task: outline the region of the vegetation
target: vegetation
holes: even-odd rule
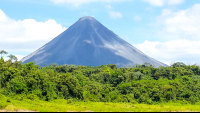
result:
[[[64,65],[51,64],[50,66],[41,67],[31,62],[24,64],[20,61],[17,61],[16,56],[10,55],[10,60],[6,61],[1,56],[0,63],[0,109],[6,108],[10,104],[17,106],[19,102],[21,106],[30,105],[31,107],[26,109],[35,108],[41,108],[42,103],[46,104],[45,106],[51,105],[58,106],[69,106],[67,105],[61,105],[62,102],[69,105],[78,106],[78,103],[84,106],[83,103],[92,103],[92,105],[88,106],[88,109],[95,111],[99,111],[108,110],[105,104],[112,106],[129,106],[128,111],[133,111],[133,107],[136,111],[140,108],[145,111],[145,106],[139,108],[130,106],[139,106],[139,104],[142,104],[156,107],[170,103],[178,103],[182,105],[199,105],[200,95],[200,67],[196,65],[186,65],[180,62],[175,63],[168,67],[162,67],[156,68],[146,62],[144,65],[138,65],[135,67],[123,68],[117,68],[115,64],[103,65],[94,67],[88,66]],[[94,109],[92,106],[98,104],[106,109]],[[119,107],[116,108],[110,111],[120,110],[124,111]],[[34,105],[37,99],[38,103]],[[57,107],[61,109],[63,107]],[[163,109],[165,111],[164,106]]]
[[[9,111],[18,111],[20,110],[25,111],[29,110],[30,111],[51,112],[61,112],[80,111],[85,112],[83,111],[91,112],[89,111],[100,112],[110,112],[108,111],[115,112],[126,112],[130,111],[137,112],[152,112],[175,111],[200,111],[199,103],[195,104],[197,105],[186,104],[172,103],[173,102],[168,103],[164,103],[151,105],[147,104],[141,104],[125,103],[117,102],[119,103],[109,102],[86,102],[73,100],[57,99],[56,99],[52,101],[46,101],[25,99],[21,100],[11,99],[9,103],[8,101],[7,104],[4,110]]]

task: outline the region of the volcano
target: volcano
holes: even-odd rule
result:
[[[95,18],[88,16],[81,18],[74,24],[62,33],[46,44],[34,52],[25,57],[21,61],[24,63],[33,62],[37,65],[44,66],[44,64],[49,65],[52,63],[56,63],[60,65],[68,64],[68,65],[72,64],[76,65],[93,66],[98,66],[102,65],[113,64],[117,65],[117,67],[121,67],[134,66],[137,64],[151,63],[155,67],[163,66],[167,66],[167,65],[152,58],[146,55],[136,48],[121,38],[113,32],[104,26],[98,21]]]

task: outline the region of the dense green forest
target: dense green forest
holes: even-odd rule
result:
[[[54,63],[49,66],[40,67],[32,62],[24,64],[16,59],[13,55],[10,55],[10,60],[5,61],[1,56],[0,63],[0,95],[13,98],[19,100],[23,100],[23,98],[27,98],[31,100],[37,99],[47,101],[51,101],[57,99],[64,99],[81,101],[104,102],[118,102],[137,103],[154,104],[164,102],[178,102],[182,103],[187,104],[187,103],[194,104],[199,101],[200,97],[200,67],[196,65],[186,65],[180,62],[175,63],[168,67],[163,67],[155,68],[150,64],[146,63],[142,65],[137,65],[136,67],[120,68],[113,64],[97,66],[95,67],[87,66],[67,65],[58,65]]]

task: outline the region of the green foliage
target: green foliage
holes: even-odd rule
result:
[[[8,104],[5,102],[0,102],[0,109],[1,109],[5,108]]]
[[[173,68],[178,67],[185,67],[187,66],[183,63],[181,62],[177,62],[171,65]]]
[[[17,57],[11,54],[7,57],[9,57],[11,61],[13,60],[17,61]]]
[[[8,54],[6,51],[2,50],[0,51],[1,57],[2,58],[3,58],[3,54]]]
[[[27,99],[33,100],[38,99],[37,95],[32,94],[28,94],[27,97]]]
[[[157,68],[153,67],[153,65],[146,63],[143,65],[136,65],[136,67],[123,68],[117,68],[117,66],[113,64],[97,66],[96,67],[88,66],[64,65],[59,65],[54,63],[49,66],[41,67],[32,62],[27,63],[23,64],[19,61],[12,62],[10,61],[5,61],[1,56],[0,63],[0,93],[13,98],[22,102],[25,98],[33,101],[36,100],[52,101],[58,99],[67,99],[71,104],[70,99],[74,100],[100,102],[121,102],[138,103],[151,104],[167,102],[178,102],[195,104],[199,102],[200,98],[200,70],[199,66],[195,65],[186,65],[182,63],[178,62],[168,67],[162,67]]]
[[[12,101],[8,98],[6,102],[10,102]]]

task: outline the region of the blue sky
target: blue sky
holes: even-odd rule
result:
[[[149,56],[169,65],[175,62],[183,62],[187,64],[200,64],[200,1],[196,0],[0,0],[0,50],[5,50],[9,53],[17,56],[19,60],[23,57],[33,52],[51,40],[72,25],[80,18],[84,16],[92,16],[123,39],[139,49]]]

